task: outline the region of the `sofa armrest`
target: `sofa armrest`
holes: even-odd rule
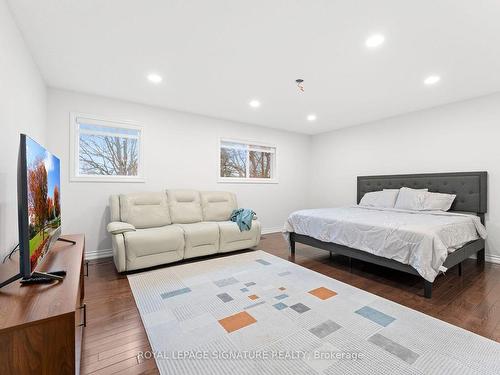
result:
[[[116,222],[110,222],[107,226],[107,231],[112,234],[120,234],[131,231],[135,231],[136,229],[133,225],[128,223],[114,221]]]

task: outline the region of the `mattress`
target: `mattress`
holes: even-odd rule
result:
[[[390,208],[380,208],[356,206],[348,207],[313,209],[296,211],[289,215],[284,227],[284,232],[286,236],[291,232],[312,237],[321,241],[334,243],[361,250],[405,264],[411,265],[426,280],[432,282],[440,271],[446,271],[443,264],[448,254],[461,247],[467,243],[481,238],[485,239],[487,234],[478,216],[460,213],[436,211],[415,211]]]

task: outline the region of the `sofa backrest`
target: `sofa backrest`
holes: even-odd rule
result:
[[[114,222],[121,221],[120,210],[120,205],[119,196],[120,195],[116,194],[115,195],[111,195],[109,200],[110,206],[110,218],[111,222]]]
[[[203,221],[200,195],[199,191],[191,190],[167,190],[167,196],[171,219],[173,223],[182,224],[194,223]]]
[[[144,192],[142,193],[134,193],[122,194],[119,196],[120,212],[120,217],[121,221],[129,223],[133,225],[137,228],[143,228],[158,227],[168,225],[172,223],[168,207],[167,198],[164,192]]]
[[[235,194],[230,192],[216,191],[174,190],[168,190],[164,192],[140,192],[116,195],[110,196],[110,211],[111,221],[120,221],[129,223],[140,229],[169,225],[173,223],[184,224],[205,221],[228,221],[233,210],[238,208],[237,201]]]
[[[218,191],[204,191],[200,192],[203,217],[203,221],[225,221],[229,220],[231,213],[238,208],[236,197],[234,193]]]

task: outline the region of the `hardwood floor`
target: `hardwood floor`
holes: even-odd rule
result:
[[[463,266],[463,276],[459,278],[457,269],[450,269],[445,276],[437,277],[433,291],[433,298],[429,300],[423,297],[423,282],[417,277],[354,260],[351,273],[347,258],[335,256],[330,259],[328,252],[297,243],[295,257],[289,256],[286,243],[280,234],[264,235],[259,247],[260,249],[336,279],[476,333],[500,342],[500,265],[487,263],[483,266],[477,266],[475,260],[467,260]],[[92,261],[89,266],[89,276],[86,281],[87,327],[84,333],[82,353],[82,374],[159,374],[153,359],[138,362],[137,353],[151,350],[126,277],[117,273],[111,259]]]

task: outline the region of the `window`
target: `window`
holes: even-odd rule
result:
[[[143,182],[142,167],[142,128],[129,122],[105,120],[91,116],[72,114],[71,135],[71,181],[90,181]]]
[[[248,182],[277,183],[276,168],[276,147],[269,145],[260,143],[229,140],[224,139],[220,141],[219,174],[219,182]]]

